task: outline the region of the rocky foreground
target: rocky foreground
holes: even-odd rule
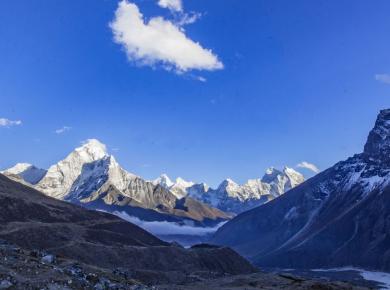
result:
[[[69,259],[51,254],[45,251],[35,250],[26,250],[4,240],[0,240],[0,289],[46,289],[50,290],[83,289],[90,289],[99,290],[108,289],[117,290],[121,289],[138,290],[190,290],[201,289],[205,290],[226,289],[299,289],[370,289],[362,287],[356,287],[340,282],[327,282],[300,278],[287,274],[271,274],[262,272],[244,275],[226,275],[222,277],[217,273],[203,271],[195,272],[190,275],[178,272],[172,272],[168,275],[177,275],[176,280],[182,281],[177,284],[169,283],[164,274],[157,278],[155,272],[150,272],[131,270],[123,268],[106,269],[92,266]]]

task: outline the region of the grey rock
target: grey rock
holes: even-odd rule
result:
[[[55,263],[55,261],[56,259],[54,255],[48,254],[49,255],[45,255],[41,258],[41,262],[45,264],[51,264]]]
[[[13,285],[13,283],[7,279],[0,281],[0,289],[8,289],[12,287]]]

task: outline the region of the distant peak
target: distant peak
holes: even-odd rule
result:
[[[165,179],[170,179],[168,175],[164,173],[160,175],[160,178]]]
[[[268,167],[270,168],[266,169],[265,174],[267,175],[282,174],[282,173],[283,172],[278,169],[274,167]],[[288,167],[284,167],[285,169]]]
[[[192,182],[187,181],[180,177],[179,176],[176,180],[176,184],[181,185],[185,187],[189,187],[195,184]]]
[[[285,166],[283,170],[284,173],[288,175],[288,174],[301,175],[302,175],[302,174],[294,169],[287,166]]]
[[[238,186],[238,184],[236,182],[229,178],[228,178],[224,180],[223,180],[220,186],[220,187],[233,186]]]
[[[91,156],[93,160],[96,160],[101,159],[107,156],[108,156],[106,145],[102,143],[99,140],[95,139],[89,139],[85,141],[84,141],[82,146],[77,148],[76,149],[77,152]]]
[[[88,139],[83,142],[82,143],[82,147],[97,147],[104,148],[105,151],[106,149],[106,145],[99,141],[100,140],[94,139]]]
[[[284,174],[283,173],[283,172],[273,167],[271,167],[266,170],[264,175],[262,179],[263,182],[267,182],[267,183],[271,180],[275,178],[276,176]]]
[[[172,186],[174,184],[167,174],[163,173],[165,174],[161,174],[158,178],[153,181],[154,184],[158,184],[164,187],[168,188]]]
[[[378,116],[374,127],[369,134],[367,141],[364,148],[364,154],[365,154],[372,158],[383,161],[387,161],[390,160],[390,109],[386,109],[379,112]]]
[[[4,172],[14,174],[18,174],[23,172],[33,167],[35,167],[31,164],[27,163],[18,163],[14,165],[14,166],[3,171],[1,172]]]
[[[0,172],[6,174],[19,175],[23,180],[35,185],[39,180],[41,180],[46,173],[46,170],[38,168],[33,165],[29,163],[17,163],[16,165],[12,167]]]
[[[13,167],[16,168],[17,168],[25,170],[31,167],[33,167],[33,165],[29,163],[18,163]]]

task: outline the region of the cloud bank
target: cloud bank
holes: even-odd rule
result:
[[[390,84],[390,74],[376,74],[375,77],[376,80],[382,82],[386,84]]]
[[[297,167],[301,168],[305,168],[314,172],[315,173],[319,173],[320,171],[320,169],[315,165],[311,163],[304,161],[302,162],[298,164],[297,163]]]
[[[15,121],[4,118],[0,118],[0,127],[6,127],[17,126],[22,125],[22,121],[20,120],[15,120]]]
[[[129,60],[143,66],[153,66],[160,65],[167,70],[173,70],[179,73],[183,73],[192,70],[205,70],[212,71],[222,69],[223,65],[215,54],[209,49],[203,48],[199,43],[194,41],[187,37],[184,30],[181,26],[161,17],[154,17],[147,21],[144,18],[137,5],[131,3],[126,0],[121,0],[115,13],[114,19],[110,24],[114,37],[114,41],[123,47]],[[163,1],[164,5],[172,5],[173,1]]]
[[[120,212],[116,211],[118,212],[114,212],[115,215],[127,221],[137,225],[151,233],[155,235],[183,235],[202,236],[216,232],[225,222],[220,223],[214,227],[197,227],[189,225],[181,225],[177,223],[164,221],[152,221],[154,222],[143,221],[136,217],[131,216],[124,212]]]

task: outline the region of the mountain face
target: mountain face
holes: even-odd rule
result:
[[[218,230],[213,239],[214,244],[229,245],[259,265],[270,267],[297,268],[312,268],[350,266],[379,269],[389,271],[390,265],[390,108],[380,112],[374,127],[370,133],[363,152],[337,164],[289,191],[277,199],[238,216]]]
[[[205,183],[196,184],[192,182],[187,182],[180,178],[173,183],[165,173],[153,182],[158,184],[170,190],[177,196],[188,196],[223,211],[237,214],[248,210],[265,203],[279,196],[298,185],[304,181],[303,175],[291,168],[285,167],[282,171],[272,168],[268,169],[262,179],[254,179],[248,180],[245,184],[240,185],[229,179],[224,180],[216,189],[209,188]]]
[[[37,178],[30,185],[50,197],[71,202],[88,208],[102,210],[114,213],[120,212],[149,221],[170,221],[180,223],[190,221],[199,226],[214,225],[231,217],[226,213],[188,197],[183,198],[159,184],[154,184],[126,171],[118,164],[113,156],[108,154],[105,145],[96,140],[92,139],[69,154],[65,159],[50,167],[44,175]],[[9,177],[16,177],[10,173],[19,174],[26,182],[32,179],[25,179],[24,171],[10,169],[5,172]]]
[[[188,250],[162,241],[140,228],[113,215],[96,211],[91,211],[75,205],[48,197],[30,187],[14,181],[0,174],[0,238],[1,254],[4,254],[4,241],[10,242],[29,250],[39,250],[75,261],[111,270],[122,267],[133,272],[131,279],[140,280],[146,283],[163,283],[170,280],[177,281],[195,273],[215,273],[217,277],[227,274],[241,274],[252,273],[256,271],[249,263],[229,248],[197,247]],[[32,263],[32,254],[23,262],[25,266]],[[11,257],[7,262],[1,258],[2,264],[12,262]],[[10,272],[1,278],[7,277],[14,274]],[[71,289],[67,287],[59,287],[63,289]],[[42,264],[40,268],[47,267]],[[52,274],[57,271],[52,269]],[[39,261],[34,263],[40,265]]]
[[[14,178],[18,178],[18,177],[23,181],[33,185],[37,184],[44,176],[46,174],[46,170],[38,168],[30,164],[26,163],[18,163],[13,167],[1,172],[0,173],[10,176],[13,176]]]

